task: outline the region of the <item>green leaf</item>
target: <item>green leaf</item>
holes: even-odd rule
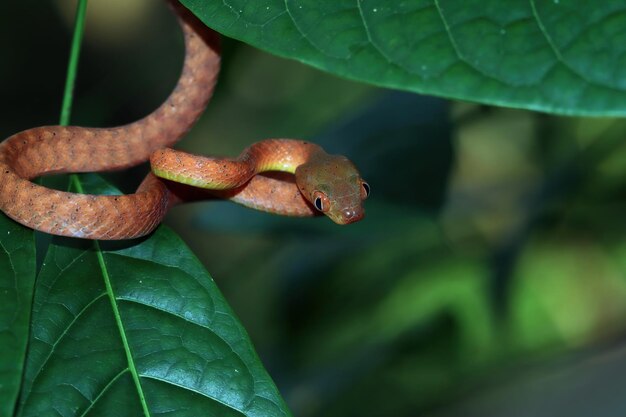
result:
[[[622,72],[626,50],[626,2],[594,2],[579,0],[411,0],[401,1],[347,0],[326,1],[308,0],[228,0],[211,2],[203,0],[180,0],[209,26],[224,34],[281,56],[295,59],[341,76],[382,86],[464,100],[564,114],[593,115],[626,115],[626,82]]]
[[[274,384],[260,362],[246,333],[207,272],[179,238],[164,226],[143,241],[97,247],[89,242],[62,239],[51,246],[42,267],[34,299],[31,340],[24,379],[20,416],[75,415],[129,416],[148,415],[194,416],[203,415],[238,416],[271,416],[290,415]],[[86,192],[96,193],[111,192],[95,175],[87,175],[81,182]]]
[[[35,252],[34,235],[32,231],[23,227],[0,213],[0,416],[7,416],[12,415],[19,389],[23,369],[24,359],[28,338],[28,329],[35,276]]]

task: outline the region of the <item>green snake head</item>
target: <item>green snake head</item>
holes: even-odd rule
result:
[[[353,163],[345,157],[340,155],[329,155],[324,152],[320,152],[312,157],[305,163],[297,167],[295,173],[296,183],[303,196],[319,211],[327,216],[336,223],[342,225],[349,224],[361,220],[365,213],[362,202],[367,198],[370,192],[370,187],[361,177]]]

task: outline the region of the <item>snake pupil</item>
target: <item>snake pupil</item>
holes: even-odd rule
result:
[[[364,182],[363,181],[362,186],[365,191],[365,195],[367,198],[370,194],[370,187],[368,183]]]
[[[315,206],[319,211],[323,211],[323,205],[321,197],[316,197],[314,201],[314,204]]]

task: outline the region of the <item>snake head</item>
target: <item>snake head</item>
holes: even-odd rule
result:
[[[296,183],[303,196],[320,212],[324,214],[336,223],[343,225],[352,223],[361,220],[365,214],[363,203],[370,193],[370,187],[361,177],[353,163],[345,157],[340,155],[329,155],[325,153],[321,153],[312,157],[305,163],[299,166],[295,171]]]

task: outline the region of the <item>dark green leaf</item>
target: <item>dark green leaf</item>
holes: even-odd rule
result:
[[[34,232],[21,226],[0,212],[0,416],[8,416],[12,414],[14,405],[18,394],[22,375],[24,359],[28,338],[28,329],[35,275],[35,253]]]
[[[509,0],[412,0],[402,1],[344,0],[328,1],[306,0],[264,0],[260,1],[230,0],[211,2],[203,0],[181,0],[208,25],[224,34],[285,57],[293,58],[338,75],[383,86],[465,100],[565,114],[596,115],[626,115],[626,82],[622,72],[626,50],[626,2],[594,2],[582,0]]]
[[[158,415],[179,416],[217,415],[224,416],[281,416],[289,413],[274,384],[262,366],[246,333],[207,272],[179,238],[165,227],[143,241],[98,247],[89,242],[62,239],[52,245],[42,266],[34,301],[31,342],[27,360],[20,416],[86,415],[119,416]],[[95,176],[91,175],[82,182],[86,192],[107,191]]]

